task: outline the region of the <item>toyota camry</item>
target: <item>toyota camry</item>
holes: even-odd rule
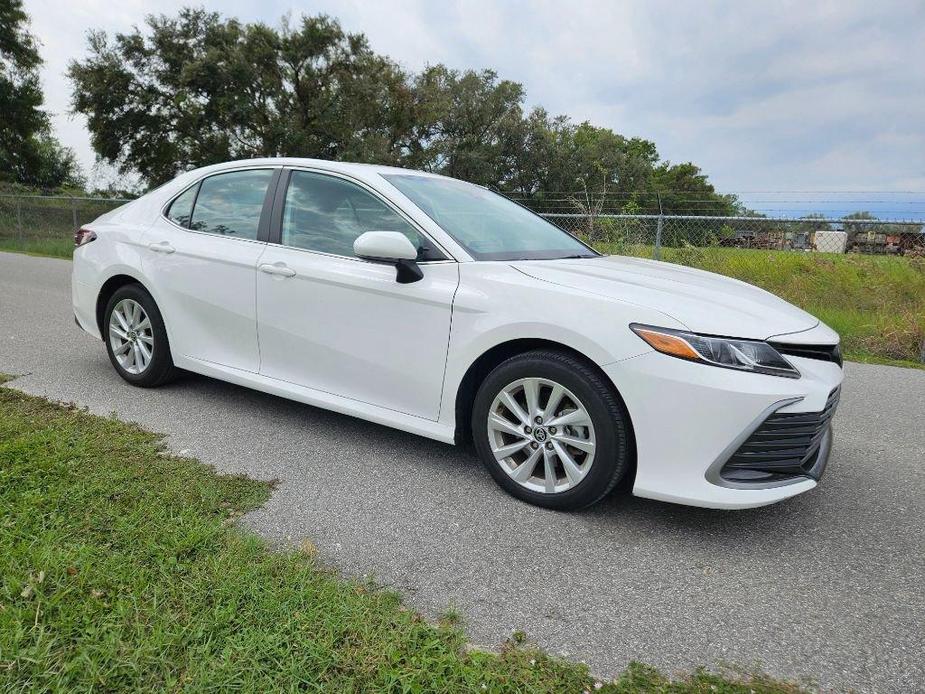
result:
[[[762,506],[814,488],[828,461],[842,372],[838,335],[814,317],[759,288],[723,276],[661,262],[601,254],[538,215],[483,187],[438,175],[388,167],[287,158],[229,162],[189,172],[81,228],[75,236],[72,293],[77,324],[104,343],[114,370],[129,384],[148,388],[164,384],[183,369],[453,444],[471,444],[498,485],[524,501],[556,509],[579,509],[601,500],[622,482],[638,496],[706,507],[731,509]]]

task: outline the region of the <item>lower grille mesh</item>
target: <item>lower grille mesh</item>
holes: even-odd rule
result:
[[[816,462],[823,440],[829,429],[829,425],[839,402],[840,389],[836,388],[830,394],[822,411],[814,413],[775,413],[769,416],[729,459],[723,467],[720,474],[726,480],[738,482],[763,482],[780,480],[809,474]]]

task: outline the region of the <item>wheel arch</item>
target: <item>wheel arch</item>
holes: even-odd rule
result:
[[[617,386],[606,372],[595,362],[579,351],[565,344],[552,340],[540,338],[518,338],[499,343],[481,354],[469,367],[460,382],[455,398],[455,441],[458,446],[471,443],[471,414],[476,394],[481,384],[491,371],[501,363],[514,356],[539,349],[551,350],[565,353],[580,360],[597,373],[610,388],[623,407],[629,421],[630,466],[624,479],[631,487],[635,478],[636,468],[636,444],[632,416]]]
[[[150,295],[150,291],[142,280],[135,276],[122,272],[110,277],[103,283],[97,295],[95,310],[95,318],[101,337],[105,341],[104,321],[105,317],[104,315],[108,302],[115,292],[122,287],[131,284],[138,284]]]

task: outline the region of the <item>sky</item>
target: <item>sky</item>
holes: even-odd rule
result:
[[[664,160],[696,162],[722,192],[736,192],[756,209],[787,213],[824,207],[833,212],[860,206],[893,217],[925,217],[925,4],[922,0],[729,2],[580,0],[305,0],[299,3],[230,1],[198,3],[228,16],[276,25],[287,11],[293,15],[326,13],[339,18],[346,31],[366,33],[373,48],[412,70],[440,62],[457,69],[488,68],[525,86],[528,106],[543,105],[548,111],[654,141]],[[46,62],[41,75],[57,136],[76,152],[84,169],[99,180],[109,175],[100,169],[93,173],[94,158],[83,118],[69,114],[70,86],[64,74],[69,61],[85,56],[87,30],[128,31],[151,13],[171,13],[190,2],[127,0],[24,0]]]

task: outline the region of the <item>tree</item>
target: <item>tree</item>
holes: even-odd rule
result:
[[[789,225],[789,229],[794,232],[804,232],[827,231],[833,230],[831,224],[825,221],[827,218],[825,214],[819,213],[811,213],[800,217],[800,222],[794,222]]]
[[[877,216],[867,211],[859,211],[843,216],[843,230],[849,235],[849,241],[858,234],[862,235],[915,233],[921,225],[905,223],[906,224],[885,220],[881,221]]]
[[[81,181],[73,153],[60,145],[51,134],[48,116],[41,108],[43,101],[38,72],[42,62],[35,39],[28,31],[28,17],[22,9],[22,0],[0,0],[0,111],[3,115],[3,126],[0,130],[0,179],[40,188],[55,188],[67,185],[78,185]]]
[[[516,166],[516,155],[522,144],[523,115],[521,107],[524,97],[523,85],[499,78],[492,70],[458,72],[441,65],[427,67],[414,81],[413,86],[420,117],[420,127],[413,133],[415,156],[407,158],[404,163],[484,185],[497,186],[512,177]]]
[[[239,158],[285,155],[399,164],[442,172],[489,186],[510,177],[520,132],[522,85],[500,79],[491,71],[454,71],[438,64],[413,77],[389,60],[370,51],[364,36],[344,33],[337,21],[326,16],[303,17],[294,28],[286,20],[278,31],[261,24],[243,24],[203,10],[183,9],[176,18],[148,16],[146,34],[139,29],[110,38],[102,31],[89,35],[90,58],[70,63],[69,75],[74,84],[73,108],[87,117],[94,147],[100,158],[126,173],[136,170],[152,185],[167,180],[184,168]]]
[[[278,32],[263,24],[243,24],[203,10],[183,9],[176,18],[148,16],[146,34],[139,30],[109,38],[103,31],[89,34],[90,58],[70,63],[69,75],[74,84],[73,108],[87,117],[93,146],[100,158],[125,172],[138,171],[151,185],[166,181],[183,169],[232,159],[280,155],[373,161],[388,160],[408,123],[398,103],[408,98],[404,77],[395,64],[371,52],[364,36],[345,34],[336,21],[325,16],[305,17],[293,28],[286,21]]]
[[[148,16],[144,28],[110,37],[100,31],[89,34],[89,57],[70,63],[74,110],[86,116],[97,157],[125,173],[138,172],[148,184],[159,184],[184,169],[232,159],[266,156],[299,156],[389,164],[441,173],[516,194],[528,204],[592,212],[619,211],[630,202],[643,212],[659,212],[658,196],[678,186],[711,204],[707,211],[715,214],[736,209],[735,199],[719,195],[695,165],[661,163],[654,143],[586,123],[575,124],[567,116],[552,116],[540,107],[524,113],[524,86],[499,77],[494,71],[455,71],[443,65],[432,65],[415,74],[406,72],[386,57],[373,53],[363,35],[346,33],[335,19],[323,15],[283,21],[279,28],[243,23],[204,10],[184,9],[176,17]],[[671,199],[668,205],[680,209],[682,203]]]
[[[511,180],[502,184],[502,188],[532,199],[537,205],[561,211],[564,204],[582,215],[594,215],[602,212],[623,213],[632,210],[647,214],[669,213],[684,214],[729,215],[743,212],[735,197],[719,194],[698,167],[691,163],[677,165],[661,162],[655,143],[641,138],[627,138],[609,129],[594,126],[587,122],[575,125],[565,116],[551,118],[543,109],[536,109],[525,119],[525,135]]]
[[[551,190],[549,187],[552,170],[561,159],[564,153],[567,139],[571,137],[573,127],[566,116],[551,117],[543,107],[536,107],[521,120],[515,133],[516,141],[513,152],[512,170],[507,180],[498,183],[502,189],[525,198],[541,195]]]
[[[666,214],[708,215],[725,216],[741,214],[743,210],[735,196],[718,194],[701,169],[690,162],[674,165],[665,161],[654,168],[653,177],[653,186],[660,198],[662,211]]]
[[[860,232],[871,232],[875,233],[879,231],[880,225],[869,223],[878,220],[876,216],[867,211],[858,211],[844,216],[842,220],[858,220],[868,223],[852,223],[849,221],[845,221],[842,228],[850,235]]]

